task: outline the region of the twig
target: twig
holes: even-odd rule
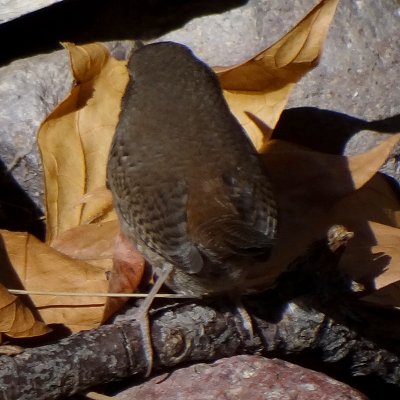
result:
[[[251,340],[244,328],[242,320],[230,302],[217,299],[212,302],[192,302],[167,309],[163,308],[152,316],[152,341],[154,348],[154,369],[159,370],[186,362],[209,361],[238,354],[260,352],[278,354],[298,354],[305,350],[314,349],[325,362],[345,361],[349,367],[349,375],[376,375],[393,384],[400,385],[400,327],[396,326],[390,316],[362,306],[353,299],[354,295],[348,288],[352,285],[337,272],[337,264],[343,245],[335,252],[326,240],[315,244],[306,255],[298,260],[282,278],[275,289],[246,299],[247,310],[253,318],[255,335]],[[126,321],[73,335],[55,344],[27,350],[13,357],[0,356],[0,398],[35,400],[58,399],[83,391],[97,384],[118,380],[133,375],[144,375],[147,367],[139,325],[134,321]],[[384,329],[391,320],[390,331]]]

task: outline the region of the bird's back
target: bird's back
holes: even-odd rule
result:
[[[276,236],[276,206],[268,178],[253,147],[240,125],[230,112],[216,77],[210,68],[196,58],[186,47],[172,43],[160,43],[143,47],[133,55],[129,64],[131,79],[123,100],[120,119],[110,154],[108,169],[108,181],[114,196],[114,201],[126,232],[133,240],[141,242],[147,248],[150,259],[154,253],[190,273],[198,273],[209,260],[217,263],[239,254],[245,256],[269,251]]]

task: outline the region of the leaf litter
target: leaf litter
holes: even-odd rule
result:
[[[378,290],[364,299],[387,306],[396,306],[400,303],[399,232],[399,202],[390,186],[377,173],[399,140],[399,136],[395,135],[367,153],[351,157],[335,156],[316,152],[285,142],[269,139],[295,84],[318,64],[326,35],[339,0],[323,0],[281,39],[249,60],[235,66],[215,68],[229,106],[250,137],[267,167],[279,202],[281,219],[280,238],[269,262],[268,275],[256,280],[257,286],[268,287],[293,259],[300,255],[315,240],[323,237],[332,224],[342,223],[355,234],[342,260],[342,268],[356,280],[368,283]],[[144,260],[138,252],[126,245],[126,238],[120,237],[117,219],[105,181],[108,151],[118,119],[121,99],[128,80],[126,62],[113,59],[104,46],[98,43],[80,46],[65,42],[65,47],[69,53],[75,84],[71,92],[42,123],[37,136],[44,168],[47,229],[46,243],[42,243],[27,233],[1,232],[10,263],[25,289],[31,291],[46,288],[51,292],[61,291],[95,293],[116,292],[129,293],[135,290],[143,276]],[[45,324],[62,323],[74,331],[96,327],[119,308],[124,301],[94,296],[81,296],[31,295],[32,300]],[[0,330],[10,336],[17,334],[31,336],[45,333],[49,328],[37,320],[23,303],[0,285],[0,311],[4,317]],[[5,281],[4,285],[10,288],[12,283]]]

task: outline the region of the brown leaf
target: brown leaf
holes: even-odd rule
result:
[[[46,118],[41,127],[38,139],[43,159],[46,183],[46,203],[49,234],[47,240],[54,248],[71,257],[108,269],[111,261],[110,255],[113,239],[116,229],[111,221],[116,219],[115,213],[110,213],[111,199],[100,194],[105,183],[105,169],[109,146],[119,111],[120,100],[127,82],[128,76],[124,63],[111,59],[105,49],[96,43],[85,46],[77,46],[65,44],[70,53],[74,77],[77,83],[68,97]],[[117,246],[114,269],[119,271],[120,276],[113,275],[110,290],[134,291],[138,273],[131,270],[122,254],[118,254],[120,246]],[[294,38],[282,40],[272,47],[280,68],[284,68],[284,54],[293,54],[293,50],[287,51],[295,42]],[[306,56],[312,54],[310,43],[316,43],[324,36],[311,34],[312,28],[294,28],[299,32],[308,32],[302,46],[310,49],[296,58],[303,63]],[[57,282],[53,280],[54,290],[61,290]],[[298,62],[293,59],[288,63],[293,65]],[[142,260],[135,264],[144,266]],[[273,53],[266,53],[266,59]],[[93,221],[100,222],[93,225]]]
[[[83,260],[91,264],[111,270],[108,281],[109,281],[108,293],[133,293],[138,286],[142,278],[144,270],[144,258],[133,246],[131,242],[120,234],[118,221],[109,221],[104,223],[84,225],[73,228],[65,232],[53,241],[52,247],[76,260]],[[105,302],[104,318],[102,319],[106,320],[118,310],[129,299],[120,297],[108,298]]]
[[[343,260],[342,267],[356,280],[363,283],[369,288],[380,289],[393,283],[400,282],[400,229],[377,223],[378,222],[366,222],[364,229],[358,231],[358,237],[355,237],[354,242]],[[400,306],[400,297],[398,297],[396,306]]]
[[[88,263],[70,258],[58,252],[27,233],[0,231],[10,261],[21,282],[27,291],[50,291],[76,293],[103,293],[107,292],[108,282],[105,275],[107,271],[100,267],[94,266]],[[97,326],[101,321],[105,301],[104,297],[93,296],[89,297],[81,296],[60,296],[48,294],[50,295],[31,295],[32,300],[44,321],[48,324],[53,323],[64,323],[73,330],[88,329]]]
[[[105,261],[101,264],[106,266],[109,271],[111,269],[113,256],[115,239],[119,232],[119,226],[118,221],[114,220],[101,223],[83,225],[67,230],[54,240],[52,244],[52,248],[76,260],[82,260],[97,265],[101,261]]]
[[[367,152],[355,156],[349,157],[349,170],[351,171],[352,179],[354,183],[354,187],[358,189],[364,185],[374,175],[393,152],[395,145],[400,141],[400,133],[398,133],[393,135]]]
[[[323,0],[301,21],[281,39],[270,47],[240,65],[224,68],[215,68],[223,88],[225,97],[233,113],[247,132],[258,150],[262,151],[268,138],[287,102],[290,93],[294,86],[306,73],[314,68],[318,63],[325,38],[339,0]]]
[[[340,223],[353,232],[353,226],[347,226],[346,221],[336,213],[335,205],[350,194],[355,192],[356,188],[371,179],[380,167],[386,160],[387,156],[400,138],[397,134],[378,146],[379,151],[375,148],[363,154],[352,157],[338,156],[314,152],[289,143],[274,140],[269,142],[265,152],[261,156],[267,167],[277,198],[280,214],[278,242],[272,252],[271,257],[267,264],[254,271],[255,279],[254,283],[258,286],[263,287],[272,285],[276,279],[294,259],[302,254],[312,242],[325,236],[330,226]],[[349,207],[349,214],[353,213]],[[367,220],[362,219],[362,224]],[[370,166],[374,165],[375,170]],[[350,169],[354,166],[354,171]]]
[[[350,245],[341,261],[341,267],[355,280],[363,284],[366,289],[373,292],[361,298],[367,302],[387,307],[400,307],[400,229],[374,222],[366,222],[363,227],[359,228],[358,234]]]
[[[108,285],[105,272],[112,270],[113,244],[119,229],[109,192],[105,188],[106,165],[110,143],[117,123],[121,100],[128,78],[126,63],[111,58],[103,45],[96,43],[79,47],[68,43],[64,45],[69,51],[73,73],[76,83],[70,94],[44,121],[39,131],[38,140],[43,162],[45,176],[48,243],[53,245],[53,249],[26,234],[2,232],[11,262],[26,290],[80,293],[106,293]],[[102,320],[105,298],[96,296],[31,295],[32,299],[46,323],[63,323],[75,330],[91,328],[98,325]]]
[[[3,333],[10,337],[15,337],[13,338],[39,336],[47,333],[51,331],[44,323],[35,319],[31,311],[27,306],[23,304],[21,300],[8,292],[4,286],[0,284],[0,333]]]
[[[115,215],[109,216],[106,211],[110,208],[109,200],[99,197],[82,204],[81,200],[84,194],[105,186],[106,164],[110,144],[118,118],[121,98],[128,80],[126,62],[111,58],[103,45],[96,43],[83,46],[77,46],[67,43],[66,47],[70,53],[72,67],[77,84],[66,99],[45,119],[39,130],[38,141],[42,158],[45,178],[48,243],[52,241],[60,234],[73,227],[96,220],[100,222],[115,219]],[[104,213],[104,218],[98,219]]]
[[[76,84],[71,93],[46,119],[41,126],[38,139],[43,160],[46,184],[46,202],[48,225],[48,242],[69,257],[34,241],[28,236],[12,244],[19,251],[14,253],[13,260],[28,290],[43,289],[45,275],[45,287],[57,291],[105,292],[107,287],[105,272],[110,270],[113,237],[116,233],[115,212],[110,212],[111,202],[109,195],[104,196],[105,176],[109,145],[117,122],[121,98],[128,79],[125,63],[110,58],[106,50],[98,43],[79,47],[67,43]],[[268,273],[256,278],[263,286],[270,283],[314,240],[323,236],[338,216],[331,212],[336,204],[370,179],[384,161],[398,138],[390,140],[365,155],[349,158],[319,154],[280,142],[266,144],[265,133],[275,126],[295,83],[318,63],[323,42],[339,0],[323,0],[291,31],[274,45],[241,65],[218,71],[231,109],[252,138],[266,163],[276,190],[281,211],[280,240],[268,265]],[[66,323],[75,330],[95,326],[102,320],[104,298],[39,296],[32,297],[46,321]],[[137,253],[120,253],[119,244],[115,250],[115,268],[109,291],[132,292],[141,276],[144,259],[135,260]],[[106,318],[121,303],[109,302],[105,314]],[[131,260],[140,270],[131,269]]]
[[[126,236],[121,233],[116,237],[114,251],[114,255],[113,270],[110,277],[109,289],[109,293],[133,293],[141,282],[143,276],[145,265],[145,260],[130,240]],[[103,320],[105,321],[124,305],[129,298],[113,297],[115,298],[108,298],[105,307]]]
[[[400,207],[398,196],[383,174],[377,174],[362,187],[355,191],[338,203],[332,213],[336,219],[340,219],[343,223],[355,229],[359,230],[358,225],[363,224],[368,221],[373,221],[385,225],[395,227],[399,227]]]
[[[400,204],[398,196],[386,179],[381,175],[377,175],[360,189],[349,195],[336,205],[333,211],[333,215],[355,233],[355,237],[349,244],[340,262],[340,267],[354,280],[361,283],[369,290],[373,290],[375,292],[363,298],[367,301],[382,305],[400,307],[400,231],[399,226]]]

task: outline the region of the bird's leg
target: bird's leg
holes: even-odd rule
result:
[[[152,371],[153,361],[153,351],[151,339],[151,333],[149,321],[149,310],[155,297],[169,276],[171,272],[173,267],[170,265],[166,265],[162,270],[160,274],[158,274],[157,279],[154,285],[139,308],[136,315],[137,315],[136,319],[139,323],[142,336],[143,340],[143,346],[145,355],[147,362],[147,368],[145,376],[148,377]]]
[[[241,299],[241,296],[236,293],[235,294],[231,294],[230,297],[235,306],[238,313],[243,323],[244,328],[248,332],[250,340],[253,340],[254,334],[252,319],[251,318]]]

